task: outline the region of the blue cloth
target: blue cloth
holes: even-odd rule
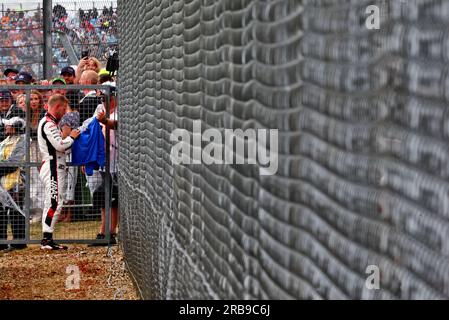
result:
[[[105,139],[103,134],[101,125],[96,118],[93,118],[85,130],[81,132],[80,136],[75,141],[72,147],[72,165],[84,165],[87,176],[92,176],[94,170],[97,170],[105,165]]]

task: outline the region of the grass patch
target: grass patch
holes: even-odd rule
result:
[[[89,240],[94,239],[99,231],[100,227],[100,221],[85,221],[81,222],[60,222],[56,224],[55,232],[54,235],[55,239],[84,240]],[[42,237],[42,227],[41,223],[30,224],[30,238],[33,240],[40,240]]]

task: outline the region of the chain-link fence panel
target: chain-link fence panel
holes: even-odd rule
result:
[[[314,298],[335,299],[358,298],[400,299],[445,298],[449,297],[449,223],[448,84],[448,2],[439,0],[388,1],[374,0],[168,0],[146,1],[118,1],[121,45],[119,171],[121,232],[126,259],[144,298],[237,298],[254,299]],[[261,176],[259,165],[239,165],[173,164],[171,156],[174,144],[169,138],[175,129],[187,130],[193,150],[195,120],[200,120],[203,129],[279,129],[279,167],[276,175]],[[366,10],[371,4],[378,7],[380,15],[380,29],[370,30],[367,21],[376,11]],[[380,270],[379,288],[370,286]]]
[[[0,251],[9,245],[13,248],[22,248],[27,244],[40,243],[44,232],[54,233],[54,238],[61,242],[100,245],[107,245],[109,241],[114,242],[116,233],[118,194],[116,172],[116,131],[103,126],[95,118],[101,112],[105,112],[111,119],[115,118],[116,99],[109,86],[69,86],[56,83],[51,86],[30,85],[2,86],[0,92]],[[48,112],[52,97],[58,94],[67,104],[67,113],[56,118]],[[69,148],[65,148],[63,143],[71,142],[69,137],[74,129],[81,129],[80,138],[73,141]],[[50,226],[54,231],[46,231]],[[45,132],[46,124],[49,129]]]

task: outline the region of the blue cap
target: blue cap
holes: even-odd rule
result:
[[[70,67],[71,66],[67,66],[63,68],[62,69],[60,73],[60,75],[63,75],[67,73],[73,76],[77,75],[76,74],[74,68]]]
[[[31,83],[33,78],[32,75],[27,72],[20,72],[15,78],[15,83],[17,84],[19,82],[24,82],[25,84],[29,84]]]
[[[11,92],[8,90],[1,90],[0,93],[0,100],[7,100],[11,99],[12,100],[13,98]]]

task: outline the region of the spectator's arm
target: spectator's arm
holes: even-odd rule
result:
[[[75,84],[78,84],[81,77],[81,75],[85,69],[88,61],[88,59],[86,58],[82,59],[81,59],[78,66],[77,65],[76,73]]]
[[[104,110],[102,110],[98,112],[97,117],[98,121],[102,123],[104,125],[111,129],[116,130],[118,126],[118,124],[117,120],[109,119],[107,119],[105,114]]]

